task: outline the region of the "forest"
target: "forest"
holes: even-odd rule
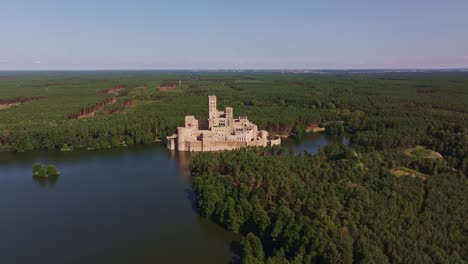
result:
[[[294,155],[282,148],[258,149],[245,149],[231,152],[211,153],[202,153],[191,160],[191,172],[195,175],[193,182],[197,197],[197,207],[201,215],[211,219],[229,230],[243,235],[240,245],[240,256],[243,263],[465,263],[468,258],[467,248],[468,182],[465,174],[452,168],[443,160],[408,156],[396,150],[372,151],[360,152],[349,146],[329,145],[316,155],[305,153]],[[395,173],[401,168],[419,172],[408,174]]]
[[[292,136],[299,140],[306,131],[319,127],[331,135],[347,134],[349,146],[329,145],[316,155],[290,153],[281,147],[214,153],[202,153],[190,160],[198,213],[233,232],[241,234],[240,249],[241,263],[464,263],[468,258],[467,248],[468,190],[468,73],[452,72],[347,73],[343,72],[312,73],[258,72],[198,72],[164,71],[104,72],[0,72],[0,151],[27,151],[35,149],[63,150],[123,147],[139,144],[159,144],[179,126],[183,124],[183,116],[191,114],[201,118],[207,116],[207,95],[214,94],[218,96],[218,108],[233,107],[235,116],[245,116],[273,135]]]
[[[105,148],[158,142],[174,132],[175,127],[183,124],[183,116],[190,114],[204,118],[207,114],[207,94],[217,94],[219,107],[233,106],[236,115],[245,115],[263,129],[284,136],[300,134],[310,126],[323,126],[329,134],[348,133],[351,137],[351,145],[361,151],[382,151],[397,148],[422,145],[441,153],[452,167],[466,171],[467,135],[468,74],[461,72],[407,73],[367,73],[353,74],[331,72],[326,74],[266,72],[185,72],[155,71],[115,72],[98,71],[94,72],[0,72],[0,151],[25,151],[35,149],[54,149]],[[167,83],[172,85],[170,91],[166,89]]]

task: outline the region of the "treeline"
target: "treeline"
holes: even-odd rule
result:
[[[363,115],[357,118],[343,116],[344,123],[342,125],[338,124],[327,128],[327,132],[331,132],[331,134],[338,134],[343,130],[351,134],[351,145],[361,151],[379,151],[421,145],[427,146],[435,151],[440,152],[453,168],[460,169],[468,175],[468,130],[464,123],[463,115],[452,113],[452,116],[441,116],[433,112],[402,110],[389,110]]]
[[[142,117],[130,117],[123,115],[118,120],[114,121],[107,118],[102,118],[100,123],[96,122],[68,123],[59,125],[53,124],[46,127],[33,128],[21,131],[2,131],[0,134],[0,144],[5,150],[16,151],[22,151],[36,149],[43,149],[58,150],[63,148],[68,149],[73,149],[88,148],[92,149],[116,147],[121,146],[128,146],[136,144],[152,144],[158,139],[162,139],[163,136],[171,133],[173,124],[163,119],[153,119]]]
[[[466,229],[468,180],[462,172],[454,172],[444,161],[412,158],[395,151],[387,151],[360,153],[349,147],[330,145],[317,155],[304,154],[296,156],[281,148],[253,149],[219,153],[202,153],[192,159],[190,169],[195,176],[193,182],[197,197],[197,208],[202,215],[215,221],[227,229],[242,234],[240,256],[243,263],[406,263],[410,262],[431,263],[464,263],[468,258]],[[391,172],[402,165],[425,173],[425,177],[396,176]]]

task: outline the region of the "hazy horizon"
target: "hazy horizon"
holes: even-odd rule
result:
[[[461,67],[457,68],[354,68],[356,69],[348,68],[330,68],[316,69],[308,68],[310,69],[290,68],[270,68],[272,69],[264,68],[240,68],[236,69],[220,68],[205,69],[199,68],[143,68],[139,69],[127,68],[117,68],[87,69],[78,69],[80,68],[72,69],[0,69],[0,72],[71,72],[116,71],[158,71],[162,72],[166,71],[185,72],[245,72],[249,71],[256,72],[279,72],[283,71],[288,72],[310,72],[308,73],[317,72],[331,72],[335,71],[340,72],[382,72],[388,71],[389,72],[395,72],[399,71],[404,72],[419,72],[432,71],[437,72],[464,71],[462,72],[468,71],[468,67]]]
[[[468,68],[468,35],[464,33],[468,24],[468,2],[456,0],[449,3],[437,0],[408,2],[400,0],[390,2],[365,0],[342,3],[338,1],[292,1],[287,3],[282,1],[239,1],[235,2],[201,1],[186,3],[182,1],[102,1],[98,3],[88,0],[78,2],[53,0],[33,1],[18,0],[2,2],[0,56],[0,70],[15,71],[20,70],[247,70],[440,70]]]

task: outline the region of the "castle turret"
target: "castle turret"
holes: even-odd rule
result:
[[[180,151],[185,151],[185,143],[186,129],[183,127],[178,127],[177,130],[177,149]]]
[[[172,134],[174,135],[168,136],[166,137],[167,141],[167,148],[171,150],[175,150],[176,148],[176,144],[177,134]]]

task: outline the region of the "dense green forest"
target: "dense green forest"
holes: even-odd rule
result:
[[[194,175],[194,187],[197,194],[197,206],[202,215],[215,221],[227,229],[244,235],[241,241],[240,257],[243,263],[463,263],[467,261],[468,182],[465,174],[449,167],[444,160],[425,157],[411,157],[399,151],[358,152],[350,146],[329,145],[316,155],[306,153],[298,155],[291,154],[281,148],[261,149],[245,149],[231,152],[213,153],[203,153],[192,159],[191,170]],[[403,167],[413,172],[409,174],[398,173]]]
[[[289,80],[275,74],[251,74],[239,75],[231,73],[202,73],[195,75],[191,73],[135,72],[39,73],[13,73],[5,72],[0,74],[0,104],[8,106],[7,102],[21,102],[16,105],[0,108],[0,150],[9,151],[22,151],[40,148],[49,149],[105,148],[115,146],[152,143],[156,140],[164,140],[165,136],[173,133],[176,126],[183,124],[183,117],[191,113],[201,117],[207,116],[207,94],[216,94],[220,99],[220,107],[234,106],[238,115],[247,115],[259,122],[262,127],[268,127],[275,131],[287,133],[296,122],[308,123],[317,121],[321,112],[328,112],[286,102],[282,99],[288,93],[291,99],[300,98],[308,87],[304,86],[294,94],[288,92]],[[160,91],[159,86],[177,81],[182,80],[182,87],[167,91]],[[105,92],[113,87],[123,87],[115,94]],[[252,98],[252,89],[256,92],[259,98]],[[26,101],[25,98],[37,98],[33,101]],[[278,102],[270,102],[271,98]]]
[[[463,72],[401,73],[348,73],[330,72],[321,74],[272,72],[134,72],[0,72],[0,151],[25,151],[35,149],[71,150],[82,148],[93,149],[156,143],[173,133],[176,126],[182,125],[184,116],[190,113],[202,118],[207,116],[207,94],[218,95],[218,108],[233,106],[235,115],[246,115],[263,129],[269,130],[272,134],[289,135],[299,138],[312,127],[321,126],[330,135],[348,134],[349,146],[329,145],[315,156],[305,153],[296,156],[282,148],[252,149],[218,153],[203,153],[192,159],[191,164],[199,212],[228,229],[243,235],[240,245],[242,263],[463,263],[468,259],[467,245],[468,219],[467,196],[468,154],[468,74]]]
[[[466,171],[468,164],[466,158],[467,148],[468,74],[460,72],[419,73],[303,74],[272,72],[100,72],[0,72],[0,151],[21,151],[35,149],[51,149],[104,148],[137,144],[150,144],[172,133],[177,125],[183,125],[183,117],[189,113],[203,118],[207,113],[207,94],[217,94],[220,108],[230,106],[234,107],[235,115],[247,115],[251,120],[275,134],[288,135],[291,131],[303,129],[315,124],[326,127],[327,134],[351,133],[351,145],[362,151],[382,150],[423,145],[441,153],[450,165]],[[174,90],[160,91],[159,86],[175,83]],[[73,118],[92,110],[96,110],[83,118]],[[119,86],[118,92],[113,93],[108,90]],[[183,86],[177,87],[180,79]]]

